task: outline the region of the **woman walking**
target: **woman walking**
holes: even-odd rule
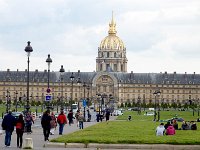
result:
[[[52,120],[50,122],[51,127],[50,131],[50,135],[54,135],[54,132],[56,128],[57,124],[56,118],[53,112],[51,114],[51,118]]]
[[[57,121],[59,125],[59,135],[62,135],[63,131],[64,125],[67,124],[67,120],[63,110],[62,109],[57,119]]]
[[[18,148],[22,148],[23,140],[23,136],[25,123],[24,122],[23,116],[24,115],[20,114],[18,120],[16,122],[16,127],[17,141],[17,146]]]

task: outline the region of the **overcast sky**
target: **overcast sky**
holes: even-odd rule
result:
[[[38,69],[40,71],[47,69],[46,58],[49,53],[53,61],[51,65],[51,71],[59,71],[61,65],[63,65],[66,71],[75,71],[79,70],[83,72],[91,72],[96,70],[96,60],[98,48],[101,42],[108,34],[108,26],[112,16],[112,11],[114,11],[114,18],[116,22],[117,35],[122,39],[126,47],[128,62],[128,72],[147,73],[152,73],[167,72],[172,73],[175,71],[178,73],[200,73],[200,0],[0,0],[0,70],[4,71],[8,69],[12,71],[18,70],[23,71],[27,68],[27,57],[24,48],[30,40],[33,48],[30,59],[30,70]]]

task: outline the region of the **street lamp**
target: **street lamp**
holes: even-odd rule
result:
[[[83,104],[84,102],[86,97],[85,96],[85,87],[87,86],[85,82],[83,83],[84,91],[84,97]],[[85,117],[85,104],[84,106],[84,119]]]
[[[9,101],[10,93],[8,89],[7,92],[7,96],[6,94],[7,99],[5,100],[7,100],[6,107],[6,113],[8,113],[9,107]]]
[[[26,108],[27,112],[28,112],[30,108],[29,103],[29,67],[30,59],[29,61],[30,54],[33,50],[30,44],[32,42],[28,41],[27,44],[29,44],[25,47],[25,51],[27,52],[28,59],[27,63],[28,63],[27,78],[27,102],[26,100],[27,104],[26,102]]]
[[[65,71],[63,67],[63,66],[62,64],[60,69],[59,73],[60,71],[61,83],[61,110],[63,110],[63,76]]]
[[[138,103],[137,101],[138,105],[138,115],[141,115],[141,98],[142,97],[138,96]]]
[[[52,59],[50,58],[50,54],[48,54],[48,59],[47,57],[46,61],[48,65],[48,84],[47,93],[49,97],[51,95],[49,95],[51,91],[49,87],[49,82],[50,68],[50,64],[52,63]],[[48,104],[47,108],[49,111],[50,108],[50,104],[49,106],[50,102],[50,98],[48,101]]]
[[[78,105],[78,111],[80,108],[80,103],[79,103],[81,98],[80,95],[80,89],[81,81],[79,76],[78,78],[77,83],[79,87],[79,92]]]
[[[16,90],[15,95],[16,95],[15,100],[15,110],[17,113],[17,107],[18,103],[17,96],[18,92]]]
[[[72,110],[72,106],[73,96],[73,84],[74,78],[73,71],[70,77],[72,85],[71,98],[70,107],[71,105],[71,110]],[[73,112],[74,111],[72,111],[72,112]]]
[[[87,101],[88,99],[87,103],[89,109],[89,93],[90,87],[91,86],[87,85],[88,94],[87,95]]]
[[[158,96],[162,93],[158,90],[155,90],[157,91],[153,91],[155,92],[153,93],[155,97],[155,101],[154,110],[154,121],[156,121],[156,104],[157,98],[156,100],[157,96]],[[160,118],[160,113],[158,109],[158,121]]]

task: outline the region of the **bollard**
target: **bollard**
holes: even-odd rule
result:
[[[33,143],[32,138],[25,138],[24,147],[24,149],[33,149]]]

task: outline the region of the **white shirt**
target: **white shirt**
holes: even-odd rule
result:
[[[163,125],[159,125],[156,129],[156,135],[159,136],[163,136],[165,129]]]

